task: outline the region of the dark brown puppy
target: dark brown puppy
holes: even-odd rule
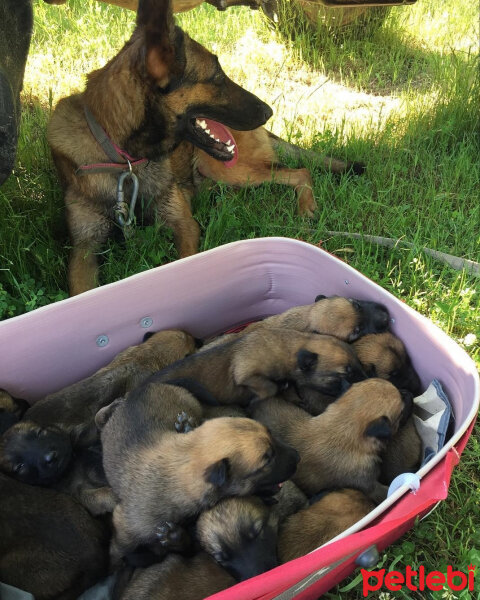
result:
[[[279,523],[289,515],[308,505],[306,497],[291,481],[286,481],[279,493],[274,497],[277,503],[269,507],[259,498],[254,496],[230,498],[222,500],[212,508],[200,515],[196,525],[196,536],[202,548],[239,581],[255,576],[278,566],[277,549],[277,536]]]
[[[384,333],[370,334],[363,337],[353,343],[354,349],[368,376],[377,377],[388,380],[400,389],[406,389],[410,391],[416,396],[422,392],[420,379],[413,366],[403,343],[398,337],[388,331]]]
[[[32,593],[37,600],[74,599],[107,574],[108,562],[108,535],[102,524],[93,518],[73,499],[56,491],[27,485],[0,474],[0,581]]]
[[[152,379],[163,381],[191,381],[199,383],[221,404],[236,403],[246,405],[255,396],[262,399],[273,396],[287,384],[295,383],[338,394],[348,387],[350,383],[366,378],[351,346],[331,336],[304,333],[286,329],[263,328],[190,356],[155,375]]]
[[[172,554],[166,557],[161,563],[153,565],[147,569],[137,569],[134,573],[132,578],[123,591],[119,591],[115,600],[201,600],[236,584],[235,579],[223,569],[206,553],[200,553],[192,558],[186,558]]]
[[[9,393],[4,390],[0,389],[0,435],[4,433],[9,427],[18,422],[29,407],[29,403],[24,400],[13,398]]]
[[[350,487],[359,489],[368,494],[374,494],[377,489],[377,481],[380,470],[380,457],[387,443],[410,414],[412,407],[412,397],[406,392],[403,396],[393,385],[384,380],[372,378],[354,385],[319,416],[313,417],[301,409],[277,398],[255,403],[251,408],[251,415],[268,427],[274,435],[296,448],[300,455],[300,462],[292,480],[309,496],[330,488]]]
[[[316,549],[341,533],[365,516],[375,507],[374,503],[358,490],[348,489],[343,489],[325,494],[323,497],[310,506],[288,517],[280,526],[278,537],[278,554],[280,562],[284,563],[302,556]]]
[[[199,227],[192,217],[189,197],[184,196],[184,189],[177,185],[170,163],[172,153],[183,140],[196,145],[220,161],[230,161],[235,154],[223,140],[216,141],[199,124],[200,120],[208,118],[240,130],[251,130],[263,125],[272,114],[270,107],[229,79],[222,70],[216,56],[194,41],[174,23],[171,6],[168,0],[140,0],[137,15],[137,27],[123,49],[104,67],[89,74],[85,92],[60,100],[53,114],[48,129],[48,140],[64,187],[67,219],[73,246],[69,269],[70,294],[76,294],[96,286],[97,264],[96,252],[115,229],[115,208],[117,197],[117,176],[128,169],[127,156],[138,178],[140,195],[153,199],[144,207],[144,220],[160,217],[174,230],[176,245],[180,256],[187,256],[198,251]],[[119,169],[91,170],[88,166],[112,162],[90,131],[84,107],[122,153],[115,152]],[[193,173],[190,157],[186,157],[187,164]]]
[[[65,472],[70,465],[73,454],[73,450],[69,435],[56,427],[42,427],[31,421],[21,421],[8,429],[0,438],[0,471],[11,475],[20,481],[33,485],[49,485],[55,483]]]
[[[51,486],[76,498],[91,514],[96,515],[112,512],[116,502],[106,480],[102,464],[101,448],[99,443],[86,448],[80,447],[74,450],[67,435],[55,427],[41,427],[30,421],[22,421],[9,428],[0,438],[0,470],[20,481],[33,485]]]
[[[382,456],[381,469],[379,480],[382,484],[389,485],[395,477],[406,472],[414,473],[419,469],[422,458],[422,441],[418,433],[414,423],[413,417],[410,417],[407,422],[403,425],[388,443]]]
[[[278,487],[278,483],[288,479],[296,467],[298,455],[293,449],[275,441],[263,426],[247,418],[218,418],[207,421],[197,428],[182,434],[176,433],[177,415],[182,412],[182,423],[190,423],[195,406],[202,413],[197,401],[185,389],[170,385],[160,385],[148,383],[142,389],[156,389],[156,396],[135,389],[124,401],[117,401],[102,410],[97,417],[97,423],[102,429],[101,436],[104,455],[104,466],[108,481],[119,501],[113,515],[115,534],[111,548],[111,555],[114,562],[140,545],[154,543],[157,538],[169,534],[164,529],[165,522],[178,524],[211,506],[224,497],[234,495],[246,495],[256,492],[271,492]]]
[[[192,336],[182,330],[165,330],[153,334],[141,344],[127,348],[121,352],[107,365],[89,377],[60,390],[35,403],[26,413],[25,419],[33,421],[42,426],[54,425],[71,436],[73,444],[89,445],[98,438],[94,422],[95,415],[100,409],[139,385],[151,375],[191,353],[195,351],[195,341]]]

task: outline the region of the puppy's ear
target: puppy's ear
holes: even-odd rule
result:
[[[315,303],[323,299],[325,299],[328,297],[322,294],[320,294],[315,297]]]
[[[109,420],[113,413],[120,403],[121,403],[126,399],[123,397],[117,399],[110,404],[102,408],[96,413],[95,418],[95,423],[98,429],[102,430],[107,422]]]
[[[399,389],[400,393],[404,406],[400,422],[400,426],[403,426],[407,421],[411,415],[413,410],[413,406],[414,404],[413,399],[414,397],[412,392],[408,390],[404,389]]]
[[[318,354],[309,351],[304,349],[300,349],[297,354],[297,363],[299,367],[302,371],[307,372],[313,370],[316,366],[318,362]]]
[[[142,343],[145,342],[158,332],[153,331],[149,331],[145,333],[143,339],[142,338]]]
[[[171,74],[174,68],[175,58],[175,48],[174,43],[175,27],[172,9],[171,0],[140,0],[137,12],[137,26],[143,26],[145,34],[145,63],[148,74],[156,81],[160,88],[166,88],[169,83]]]
[[[383,440],[387,440],[391,439],[393,432],[390,421],[385,415],[379,418],[370,422],[365,431],[365,435],[370,437],[374,437]]]
[[[221,487],[227,483],[229,476],[230,464],[228,458],[224,458],[212,464],[204,471],[204,477],[207,482],[212,483],[216,487]]]

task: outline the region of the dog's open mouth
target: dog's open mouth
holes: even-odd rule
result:
[[[225,166],[233,166],[236,162],[238,158],[238,152],[236,143],[232,134],[226,126],[216,121],[206,118],[198,117],[191,120],[194,142],[195,144],[214,158],[225,163]]]

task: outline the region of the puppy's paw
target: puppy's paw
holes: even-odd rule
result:
[[[189,416],[185,411],[178,414],[174,425],[177,432],[180,433],[187,433],[191,431],[196,428],[198,424],[194,417]]]
[[[161,547],[168,551],[177,552],[183,552],[190,544],[190,538],[184,528],[176,524],[169,521],[164,521],[156,529],[156,538]]]

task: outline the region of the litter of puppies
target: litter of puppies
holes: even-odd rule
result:
[[[309,306],[297,307],[249,326],[239,333],[222,336],[201,348],[193,337],[183,331],[160,331],[139,345],[123,351],[108,365],[87,378],[42,399],[30,408],[4,391],[0,393],[0,414],[5,431],[0,437],[0,550],[0,581],[33,593],[37,599],[74,598],[111,572],[116,574],[114,599],[200,599],[316,549],[358,521],[386,497],[386,488],[398,474],[419,469],[422,446],[412,418],[413,395],[420,393],[420,380],[401,341],[389,330],[389,312],[380,304],[336,297],[319,297]],[[54,544],[69,551],[54,554]]]

